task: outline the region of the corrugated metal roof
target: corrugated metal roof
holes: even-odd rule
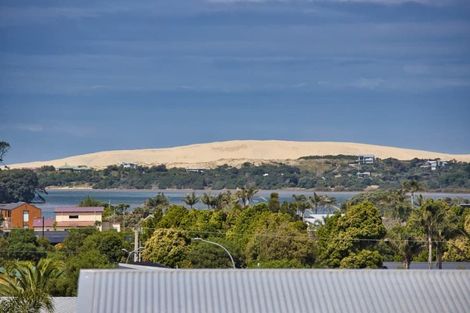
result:
[[[470,271],[444,270],[424,271],[398,270],[254,270],[175,270],[153,271],[117,270],[81,270],[79,283],[78,312],[106,312],[213,313],[326,313],[337,312],[382,313],[411,312],[440,313],[444,312],[467,313],[470,308]]]

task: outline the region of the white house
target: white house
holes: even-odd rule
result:
[[[375,155],[369,154],[365,154],[367,155],[359,155],[358,158],[357,162],[360,164],[374,164],[375,160]]]

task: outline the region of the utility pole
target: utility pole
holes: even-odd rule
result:
[[[139,260],[139,229],[136,227],[134,230],[134,252],[135,250],[134,257],[134,263],[137,263]]]
[[[45,219],[43,215],[42,217],[42,237],[44,240],[45,230]]]

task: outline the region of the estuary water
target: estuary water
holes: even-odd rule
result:
[[[88,189],[84,190],[63,189],[48,190],[48,194],[44,196],[46,203],[35,204],[42,209],[45,216],[53,216],[54,209],[58,207],[71,206],[76,206],[82,200],[88,196],[101,201],[114,205],[123,203],[130,205],[131,208],[142,206],[146,199],[153,197],[159,192],[163,192],[172,204],[184,204],[183,200],[186,195],[193,191],[187,190],[96,190]],[[313,191],[270,190],[262,190],[256,194],[253,201],[256,203],[266,201],[271,193],[275,192],[279,193],[280,201],[292,201],[292,195],[298,195],[303,194],[307,196],[313,195]],[[317,194],[335,197],[339,205],[360,192],[317,192]],[[470,199],[470,194],[425,193],[422,195],[428,198],[460,197],[466,199]],[[215,195],[221,191],[193,190],[199,196],[206,192]],[[197,208],[204,208],[204,204],[198,203]]]

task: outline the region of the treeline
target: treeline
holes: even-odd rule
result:
[[[190,208],[193,204],[204,200],[188,193],[186,206],[171,205],[162,192],[146,201],[145,205],[130,212],[126,206],[106,206],[104,220],[119,222],[124,229],[122,233],[111,231],[100,232],[92,228],[72,231],[64,242],[53,246],[43,239],[37,239],[30,230],[15,230],[0,240],[0,265],[6,273],[13,271],[19,261],[51,260],[60,267],[61,277],[54,277],[46,289],[55,296],[76,295],[79,269],[88,268],[112,268],[127,260],[133,244],[133,229],[139,229],[143,260],[174,268],[226,268],[233,267],[232,261],[221,245],[229,251],[237,268],[381,268],[384,261],[400,261],[407,269],[412,261],[428,261],[439,268],[443,261],[470,261],[470,210],[460,205],[460,199],[426,200],[407,196],[402,190],[364,193],[343,204],[340,210],[325,219],[324,224],[308,225],[302,219],[303,211],[315,207],[319,200],[324,205],[335,201],[331,199],[320,199],[297,196],[290,202],[279,202],[279,194],[273,193],[267,202],[251,205],[250,201],[256,190],[243,189],[238,194],[227,192],[205,210],[197,210]],[[80,205],[106,205],[88,197]]]
[[[238,168],[225,165],[212,169],[190,170],[179,168],[167,168],[163,165],[150,167],[125,168],[121,166],[110,166],[102,170],[94,170],[79,172],[60,172],[51,167],[46,167],[36,171],[41,186],[72,186],[87,184],[97,189],[111,189],[115,188],[138,189],[149,189],[153,188],[164,189],[172,188],[181,189],[234,189],[247,185],[262,189],[303,188],[324,191],[361,191],[372,186],[384,189],[399,188],[402,182],[406,180],[419,180],[427,191],[470,191],[470,164],[461,162],[449,162],[433,171],[428,167],[423,167],[427,161],[415,159],[408,161],[402,161],[394,159],[376,160],[374,164],[357,164],[355,157],[347,156],[333,156],[331,157],[305,157],[287,164],[274,164],[254,165],[247,162]]]

